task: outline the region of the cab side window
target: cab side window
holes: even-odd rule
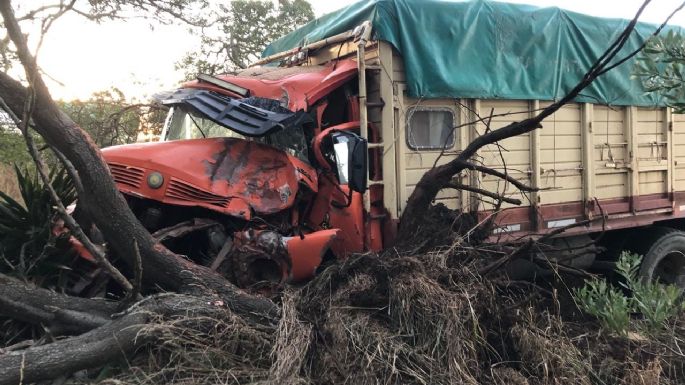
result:
[[[414,150],[423,150],[448,149],[452,148],[455,142],[454,127],[454,115],[451,109],[443,108],[411,107],[407,113],[407,145]]]

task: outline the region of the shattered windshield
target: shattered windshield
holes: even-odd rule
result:
[[[172,106],[165,123],[164,133],[164,141],[187,139],[215,138],[219,137],[226,138],[238,138],[257,142],[273,146],[301,159],[307,161],[308,159],[307,143],[302,127],[293,127],[286,130],[280,130],[261,137],[248,137],[206,118],[184,106]]]

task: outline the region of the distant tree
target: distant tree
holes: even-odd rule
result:
[[[163,125],[166,108],[154,103],[131,103],[125,96],[122,91],[116,88],[108,90],[96,92],[87,100],[60,101],[57,105],[82,128],[88,132],[99,147],[105,147],[120,144],[134,143],[140,134],[159,135]]]
[[[0,164],[5,164],[7,165],[16,163],[19,164],[24,164],[30,162],[31,160],[28,153],[24,139],[19,132],[17,132],[12,128],[2,126],[4,127],[0,127]]]
[[[277,4],[270,0],[235,0],[227,4],[218,6],[216,18],[212,24],[202,29],[201,46],[200,51],[188,52],[176,65],[177,69],[183,70],[186,78],[192,78],[199,73],[212,74],[224,73],[247,67],[253,61],[257,59],[266,45],[296,28],[307,23],[315,17],[310,3],[305,0],[279,0]]]
[[[666,34],[652,37],[638,58],[633,72],[635,76],[639,78],[646,92],[660,95],[676,112],[685,113],[685,36],[671,30]]]

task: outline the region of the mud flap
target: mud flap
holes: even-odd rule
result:
[[[297,236],[293,237],[283,237],[291,260],[291,270],[289,280],[295,282],[312,277],[321,263],[326,252],[338,234],[339,229],[330,229],[307,234],[302,237]]]

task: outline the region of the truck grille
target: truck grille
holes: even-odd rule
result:
[[[140,188],[142,180],[143,180],[144,170],[139,168],[113,163],[108,163],[109,168],[116,183],[118,183],[135,188]]]
[[[198,202],[198,201],[220,207],[226,207],[229,201],[229,198],[214,194],[200,189],[184,182],[172,178],[166,191],[166,196],[173,199],[187,201]]]

